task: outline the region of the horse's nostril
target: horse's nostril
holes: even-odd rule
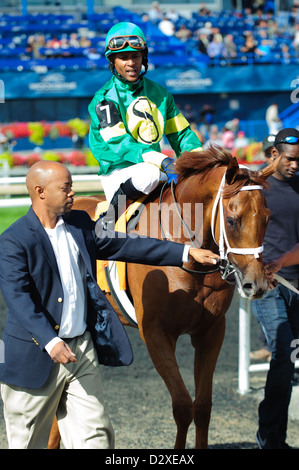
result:
[[[242,287],[243,293],[247,297],[252,299],[253,298],[262,298],[265,293],[267,289],[260,287],[255,286],[255,284],[250,282],[245,282]]]
[[[247,283],[244,284],[243,287],[244,290],[252,290],[253,288],[253,287],[252,283],[247,282]]]
[[[255,290],[253,284],[249,282],[243,284],[243,292],[244,292],[246,296],[250,297],[255,294]]]

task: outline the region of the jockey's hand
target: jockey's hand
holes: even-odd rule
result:
[[[168,183],[170,184],[173,180],[175,184],[177,181],[178,175],[176,174],[175,167],[175,163],[174,165],[175,160],[169,156],[162,161],[161,166],[162,170],[164,171],[168,178]]]
[[[220,256],[216,254],[209,250],[202,249],[190,248],[189,253],[190,258],[192,258],[199,263],[205,265],[217,265],[219,258],[220,260]]]
[[[61,341],[54,345],[54,346],[51,351],[50,355],[53,361],[57,363],[66,364],[72,362],[77,362],[75,355],[71,349],[68,345],[68,344],[63,341]]]

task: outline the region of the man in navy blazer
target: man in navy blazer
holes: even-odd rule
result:
[[[1,388],[8,439],[10,448],[46,448],[53,417],[57,416],[64,446],[68,448],[114,448],[114,432],[103,403],[99,363],[112,366],[129,365],[133,358],[130,342],[118,317],[96,282],[96,259],[118,260],[145,264],[181,266],[186,254],[186,247],[182,244],[126,235],[108,232],[99,237],[96,233],[95,224],[85,211],[72,211],[74,193],[72,189],[72,179],[68,169],[59,163],[42,161],[32,166],[28,172],[26,182],[32,205],[27,214],[12,225],[0,237],[0,287],[8,308],[7,319],[3,337],[5,354],[5,360],[0,365]],[[218,256],[208,250],[188,248],[190,257],[203,264],[215,264]]]

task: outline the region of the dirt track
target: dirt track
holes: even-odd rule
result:
[[[174,444],[176,428],[172,416],[171,402],[167,389],[154,368],[149,357],[145,346],[139,336],[138,331],[132,328],[127,329],[132,343],[135,359],[130,367],[113,369],[103,368],[103,379],[106,390],[107,405],[116,431],[116,449],[172,449]],[[227,315],[227,328],[224,343],[218,361],[214,378],[213,404],[210,428],[209,449],[256,449],[255,436],[257,425],[257,409],[259,401],[262,396],[265,379],[265,372],[260,372],[251,376],[252,393],[242,396],[237,392],[238,381],[238,300],[236,296]],[[184,336],[178,343],[177,354],[183,377],[192,396],[194,388],[193,381],[193,351],[188,337]],[[289,421],[288,444],[299,447],[298,422]],[[7,444],[4,423],[1,406],[0,415],[0,449],[7,449]],[[258,339],[258,328],[256,322],[252,318],[252,348],[260,347]],[[1,337],[6,312],[6,308],[0,293],[0,323]],[[194,427],[191,426],[188,436],[187,449],[194,449]]]

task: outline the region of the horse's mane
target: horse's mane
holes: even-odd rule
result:
[[[176,171],[179,177],[179,181],[186,179],[193,175],[200,174],[204,178],[208,176],[213,169],[223,166],[227,166],[234,161],[234,158],[228,150],[218,146],[211,146],[204,150],[195,152],[184,151],[176,162]],[[266,187],[267,185],[264,178],[256,171],[252,171],[246,168],[240,168],[237,175],[232,184],[226,186],[223,192],[223,196],[227,198],[231,197],[237,193],[242,187],[250,183],[258,184]]]

